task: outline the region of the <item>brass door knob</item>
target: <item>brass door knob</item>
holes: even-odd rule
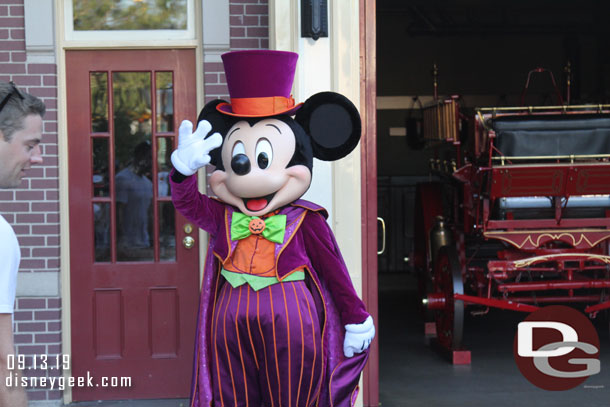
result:
[[[195,244],[195,240],[194,238],[190,236],[185,236],[182,242],[183,246],[187,249],[191,249]]]

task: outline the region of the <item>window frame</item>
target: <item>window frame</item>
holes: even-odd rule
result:
[[[85,41],[89,42],[94,41],[124,41],[126,40],[139,42],[187,40],[192,40],[196,39],[195,24],[195,7],[194,0],[186,0],[187,4],[186,16],[187,18],[187,28],[184,30],[162,29],[138,30],[92,30],[82,31],[74,30],[73,9],[73,0],[67,0],[63,2],[64,4],[64,22],[65,26],[64,35],[67,42]]]

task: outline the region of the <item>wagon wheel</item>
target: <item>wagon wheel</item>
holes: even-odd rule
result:
[[[454,293],[464,294],[464,291],[461,270],[456,249],[452,246],[444,246],[438,251],[434,266],[434,293],[441,294],[444,299],[444,307],[436,311],[435,317],[437,336],[437,340],[442,347],[451,350],[461,349],[463,333],[464,311],[464,302],[454,300]]]

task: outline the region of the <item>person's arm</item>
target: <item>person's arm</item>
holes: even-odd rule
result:
[[[172,164],[174,168],[170,174],[170,181],[172,200],[176,209],[186,218],[211,234],[216,234],[224,215],[224,205],[198,192],[196,171],[210,163],[210,151],[222,145],[222,137],[217,133],[207,136],[211,129],[211,124],[204,120],[200,122],[194,133],[192,129],[192,123],[185,119],[180,126],[178,147],[171,155]]]
[[[15,355],[13,340],[12,323],[12,314],[0,314],[0,407],[28,407],[27,398],[25,390],[23,387],[15,385],[15,373],[19,374],[19,378],[24,373],[17,369],[17,365],[16,356],[13,361],[15,368],[11,371],[9,368],[9,355]],[[7,386],[7,379],[11,374],[13,375],[12,386]]]
[[[319,278],[325,282],[336,306],[343,324],[359,324],[365,321],[369,315],[365,308],[364,304],[357,294],[352,283],[350,276],[333,234],[321,213],[309,212],[301,225],[306,250],[313,267]]]
[[[302,227],[306,249],[316,273],[325,282],[337,308],[345,328],[345,335],[343,343],[344,355],[349,358],[354,356],[354,354],[364,352],[369,346],[375,335],[375,329],[372,317],[367,313],[364,304],[355,291],[346,266],[331,229],[320,213],[308,213]]]
[[[211,234],[216,234],[220,226],[220,222],[224,221],[224,214],[225,206],[219,202],[199,192],[197,184],[197,175],[184,176],[174,168],[171,173],[170,180],[172,195],[172,201],[174,206],[185,218],[194,223],[199,227]]]

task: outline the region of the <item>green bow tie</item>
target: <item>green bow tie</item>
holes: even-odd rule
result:
[[[243,239],[253,234],[262,234],[263,237],[272,242],[281,244],[284,240],[285,229],[286,225],[286,215],[277,215],[271,216],[265,219],[261,219],[257,217],[252,217],[239,212],[234,212],[232,217],[231,228],[231,239],[235,241]],[[262,232],[258,232],[260,226],[264,225]],[[258,220],[261,222],[255,222],[251,225],[252,220]]]

